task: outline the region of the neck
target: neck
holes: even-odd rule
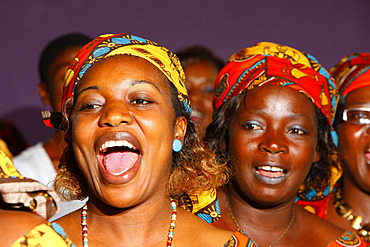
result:
[[[345,175],[343,182],[342,194],[342,198],[343,202],[348,203],[352,209],[354,215],[361,215],[363,218],[363,223],[365,224],[370,223],[370,193],[366,192],[359,188],[359,186],[350,178],[346,176]]]
[[[133,207],[124,209],[112,208],[108,210],[93,202],[89,202],[87,219],[89,244],[92,246],[114,246],[118,243],[124,243],[124,246],[165,246],[166,244],[168,232],[171,220],[171,215],[172,211],[169,198],[164,197],[151,199]],[[105,228],[104,232],[100,231]],[[108,214],[104,212],[111,212]]]
[[[257,243],[261,246],[271,246],[272,243],[278,239],[284,234],[285,236],[284,229],[288,231],[292,229],[291,225],[294,221],[294,199],[288,202],[274,206],[270,206],[262,207],[249,203],[240,196],[232,187],[227,192],[229,198],[230,208],[234,216],[235,220],[239,225],[240,228]]]

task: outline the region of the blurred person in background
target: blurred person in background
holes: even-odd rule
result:
[[[86,35],[81,33],[70,33],[58,37],[48,43],[41,53],[39,60],[39,69],[40,82],[38,85],[38,90],[43,103],[51,108],[53,112],[61,112],[61,107],[62,93],[64,81],[64,77],[69,64],[80,49],[92,39]],[[59,161],[64,148],[64,134],[61,130],[56,130],[51,138],[45,142],[40,142],[28,148],[18,155],[14,157],[14,163],[19,172],[24,176],[35,180],[52,187],[55,178],[57,173]],[[52,219],[53,220],[63,215],[82,207],[84,203],[79,201],[62,202],[60,210]]]
[[[195,45],[191,46],[185,47],[176,52],[184,69],[186,78],[185,82],[188,90],[190,100],[191,100],[193,109],[191,119],[198,125],[200,137],[203,137],[206,128],[212,120],[212,115],[213,111],[212,104],[212,100],[215,81],[219,72],[225,64],[224,61],[215,54],[208,48],[202,45]]]

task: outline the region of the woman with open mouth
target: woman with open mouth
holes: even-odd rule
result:
[[[199,136],[203,139],[205,132],[205,130],[212,120],[212,116],[213,110],[212,103],[215,81],[219,72],[225,65],[224,61],[220,58],[211,50],[207,47],[202,45],[194,45],[192,46],[184,47],[175,53],[178,57],[184,70],[186,77],[185,82],[189,97],[192,103],[192,112],[191,119],[197,124]]]
[[[228,169],[217,161],[210,149],[205,149],[197,137],[195,125],[190,119],[191,109],[184,82],[184,74],[176,56],[168,50],[154,42],[132,35],[122,33],[100,36],[85,46],[77,55],[67,71],[63,95],[63,116],[54,112],[44,121],[66,131],[66,147],[55,184],[55,188],[63,197],[71,199],[81,199],[89,197],[87,204],[81,209],[57,220],[74,243],[78,246],[236,246],[245,246],[248,239],[240,233],[219,229],[206,223],[190,213],[177,207],[175,200],[180,194],[219,187],[225,183],[228,178]]]
[[[356,233],[344,230],[321,219],[295,203],[297,196],[316,197],[324,196],[323,190],[327,188],[332,167],[337,167],[336,159],[337,155],[331,136],[331,125],[337,101],[337,93],[334,82],[328,73],[313,56],[287,46],[262,41],[255,46],[246,48],[232,55],[226,65],[219,74],[216,83],[214,100],[215,116],[205,134],[210,148],[218,148],[221,156],[231,159],[229,162],[234,171],[234,175],[229,184],[222,190],[218,190],[218,200],[221,206],[221,217],[212,224],[222,228],[233,230],[239,229],[251,238],[259,246],[366,246]]]

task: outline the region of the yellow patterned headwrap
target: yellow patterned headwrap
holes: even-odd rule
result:
[[[190,103],[185,85],[185,75],[180,63],[176,55],[164,47],[152,41],[133,35],[122,33],[117,34],[103,34],[84,46],[76,56],[74,60],[70,65],[66,73],[62,101],[62,107],[67,99],[73,97],[76,86],[88,70],[97,62],[115,55],[129,55],[142,58],[149,62],[158,68],[176,88],[178,94],[178,98],[184,107],[187,113],[191,114],[191,108]],[[48,126],[58,128],[57,123],[53,123],[53,119],[51,119],[50,113],[45,112],[44,119],[44,123]]]

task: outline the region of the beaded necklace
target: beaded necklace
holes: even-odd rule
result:
[[[172,210],[171,217],[171,221],[167,237],[166,247],[171,247],[174,235],[174,229],[176,224],[177,212],[177,208],[176,203],[174,199],[171,199],[171,206]],[[82,236],[82,241],[83,247],[88,247],[88,235],[87,216],[87,205],[86,203],[82,209],[81,216]]]
[[[352,227],[357,230],[358,234],[367,242],[369,243],[370,241],[370,224],[368,224],[362,225],[363,217],[360,215],[355,216],[352,209],[349,204],[343,202],[341,189],[338,189],[336,193],[335,192],[335,197],[334,206],[338,215],[345,219],[349,220]]]

